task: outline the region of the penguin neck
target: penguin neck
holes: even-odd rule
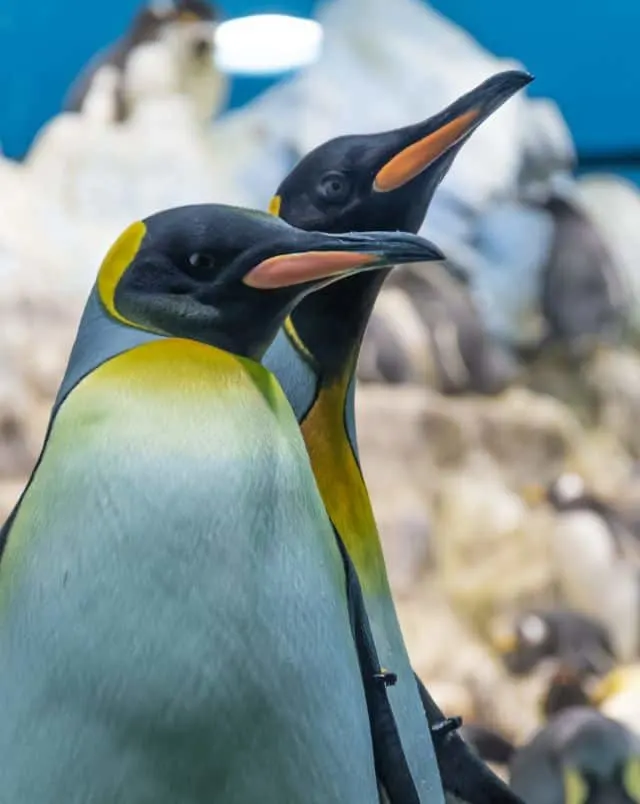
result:
[[[374,306],[383,284],[392,269],[386,269],[358,274],[330,285],[305,297],[294,309],[286,324],[290,333],[294,331],[303,345],[314,365],[321,384],[334,384],[338,378],[344,379],[347,372],[354,374],[362,340]]]
[[[315,398],[300,423],[313,471],[327,511],[357,570],[365,595],[391,596],[380,540],[370,500],[357,455],[357,445],[354,421],[354,401],[353,386],[362,337],[378,294],[388,271],[378,271],[341,281],[309,296],[296,308],[285,324],[285,331],[294,348],[312,366],[317,381]]]

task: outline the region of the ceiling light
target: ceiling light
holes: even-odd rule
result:
[[[277,74],[308,65],[316,61],[321,54],[323,34],[322,26],[314,20],[278,14],[264,14],[247,16],[226,21],[220,24],[216,32],[216,64],[223,72],[244,75],[264,75]]]

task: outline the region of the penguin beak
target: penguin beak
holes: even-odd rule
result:
[[[446,153],[462,143],[484,121],[510,97],[533,80],[532,76],[525,72],[515,70],[503,72],[493,76],[459,99],[437,115],[421,123],[391,132],[387,135],[394,143],[392,151],[375,175],[373,189],[378,192],[389,192],[404,186]]]
[[[444,254],[432,243],[418,236],[400,232],[382,232],[333,235],[312,232],[304,234],[309,238],[309,250],[278,254],[265,259],[248,272],[243,280],[246,285],[259,289],[274,289],[309,283],[316,283],[365,270],[379,269],[399,264],[414,262],[440,261],[445,259]]]
[[[491,643],[495,651],[502,657],[515,652],[518,646],[516,634],[512,632],[505,631],[503,632],[498,632],[491,635]]]
[[[543,486],[536,484],[531,484],[523,487],[520,491],[520,496],[524,502],[525,502],[531,507],[535,507],[541,505],[544,501],[546,497],[546,493]]]

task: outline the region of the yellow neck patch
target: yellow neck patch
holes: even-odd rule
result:
[[[279,217],[281,208],[282,201],[281,196],[277,195],[270,200],[267,210],[269,214]]]
[[[103,304],[112,317],[130,326],[139,327],[122,316],[115,307],[115,295],[116,289],[124,273],[136,256],[146,233],[146,227],[143,222],[139,221],[129,226],[119,237],[111,247],[104,259],[98,274],[97,285],[98,293]]]
[[[345,422],[345,410],[353,366],[349,364],[341,377],[328,385],[322,386],[311,408],[300,426],[316,481],[327,512],[354,564],[364,590],[368,594],[389,593],[389,589],[384,559],[369,495],[347,434]],[[296,348],[303,356],[315,361],[289,318],[285,324],[285,330]]]

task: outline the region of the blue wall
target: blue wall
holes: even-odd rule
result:
[[[532,88],[534,93],[556,97],[569,121],[581,151],[640,148],[640,71],[633,55],[640,27],[640,2],[636,0],[610,0],[606,3],[582,0],[579,15],[568,8],[577,5],[559,0],[540,0],[528,5],[508,0],[434,0],[434,6],[468,28],[481,42],[498,54],[518,56],[538,78]],[[111,0],[107,3],[88,3],[84,0],[5,0],[0,6],[0,139],[5,153],[20,157],[40,125],[57,112],[66,88],[90,55],[121,32],[139,3],[135,0]],[[227,16],[258,12],[281,11],[306,15],[311,12],[315,0],[221,0]],[[244,79],[235,81],[232,102],[237,106],[272,82]]]

